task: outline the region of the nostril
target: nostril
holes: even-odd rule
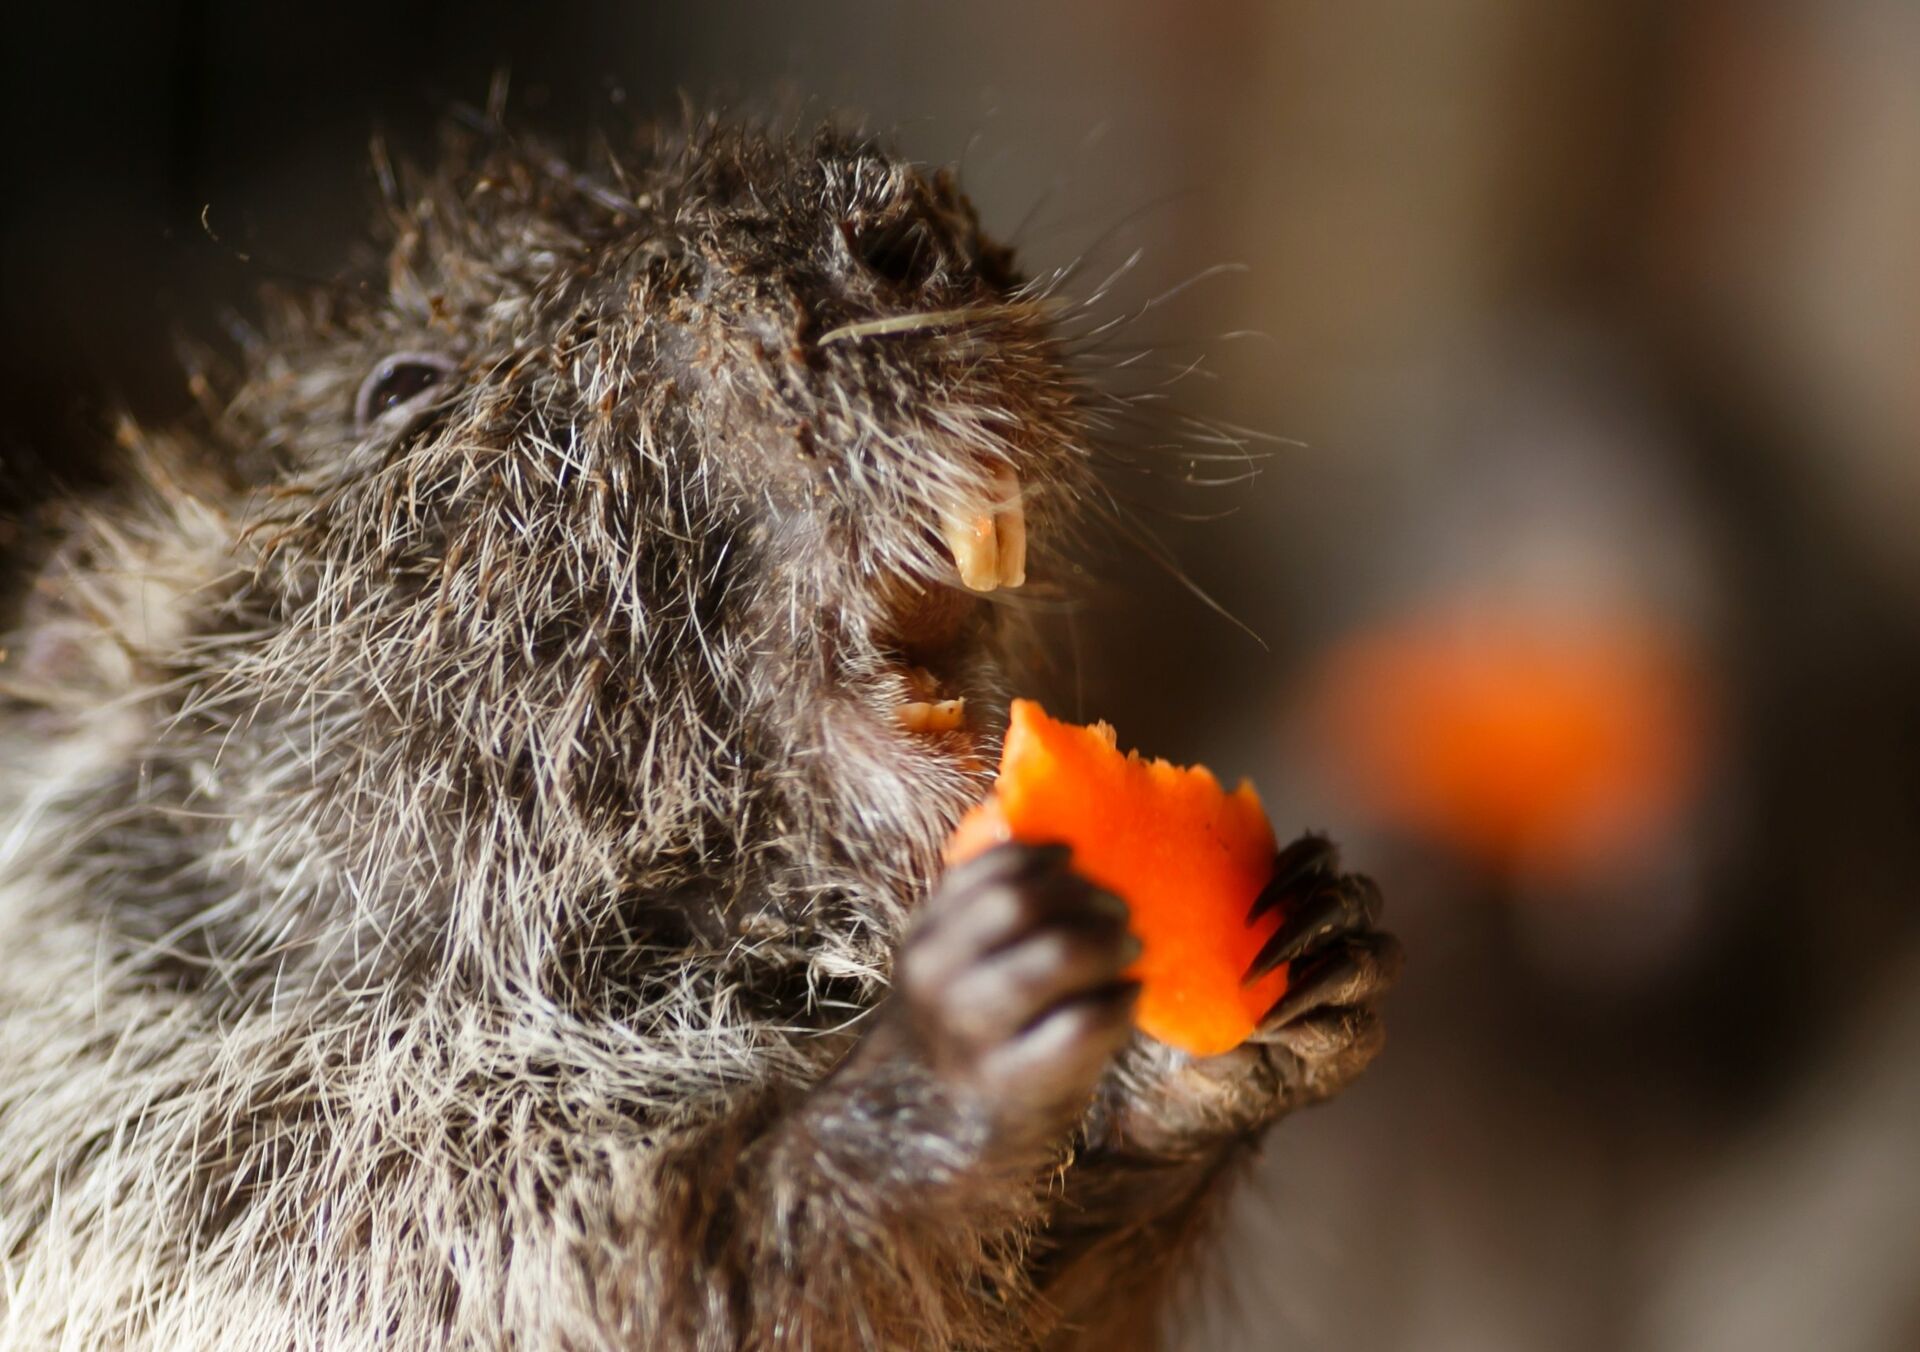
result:
[[[907,215],[888,221],[844,221],[840,227],[851,255],[872,275],[903,290],[918,290],[930,280],[938,261],[938,250],[926,222]]]

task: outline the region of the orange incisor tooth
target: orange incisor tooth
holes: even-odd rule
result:
[[[1022,585],[1025,581],[1027,536],[1020,481],[1014,471],[1003,467],[996,472],[993,482],[994,497],[986,511],[948,516],[942,523],[942,533],[954,559],[962,584],[970,590],[981,592]]]
[[[896,717],[903,728],[910,732],[930,734],[958,731],[964,724],[964,698],[929,702],[914,701],[901,704],[896,709]]]
[[[994,514],[994,526],[997,548],[999,584],[1006,587],[1022,586],[1026,579],[1027,531],[1020,482],[1012,470],[1003,468],[997,477],[996,485],[1002,493]]]

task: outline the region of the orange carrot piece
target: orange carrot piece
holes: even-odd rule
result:
[[[1144,952],[1127,974],[1143,983],[1135,1021],[1146,1034],[1200,1056],[1224,1053],[1244,1040],[1287,987],[1285,967],[1243,987],[1243,972],[1280,921],[1273,913],[1249,926],[1246,912],[1271,875],[1276,843],[1255,790],[1245,781],[1228,793],[1204,767],[1183,767],[1118,751],[1114,730],[1104,723],[1081,727],[1051,719],[1034,701],[1014,701],[994,794],[965,817],[948,843],[947,858],[953,864],[1009,840],[1070,844],[1075,871],[1125,899]]]

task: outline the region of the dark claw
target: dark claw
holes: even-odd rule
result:
[[[1337,889],[1323,889],[1288,915],[1251,962],[1243,979],[1244,984],[1252,982],[1299,956],[1311,943],[1331,930],[1345,908]]]
[[[1249,924],[1286,903],[1318,881],[1337,874],[1338,848],[1323,834],[1311,832],[1301,836],[1278,852],[1272,877],[1251,905],[1247,918]]]
[[[1398,975],[1403,961],[1400,946],[1391,935],[1375,931],[1352,934],[1303,960],[1291,974],[1287,991],[1262,1022],[1263,1030],[1283,1027],[1314,1011],[1364,1006],[1390,987]]]
[[[1377,885],[1361,875],[1345,875],[1323,882],[1307,900],[1289,913],[1250,964],[1243,981],[1255,981],[1285,963],[1293,961],[1333,933],[1372,927],[1378,916],[1380,901]]]

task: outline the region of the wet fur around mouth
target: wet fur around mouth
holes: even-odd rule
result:
[[[126,474],[114,494],[74,505],[0,671],[0,1340],[12,1347],[1025,1347],[1048,1327],[1036,1263],[1071,1142],[1019,1159],[979,1153],[981,1127],[934,1076],[888,1063],[842,1098],[849,1054],[881,1016],[898,943],[938,875],[941,841],[982,787],[1025,629],[1018,606],[963,595],[940,533],[1018,476],[1038,588],[1071,543],[1090,483],[1089,399],[1040,302],[952,184],[840,130],[795,139],[713,121],[639,137],[587,170],[498,130],[453,130],[433,171],[380,170],[386,257],[335,286],[271,296],[244,352],[192,373],[203,415],[176,428],[120,427]],[[917,736],[888,718],[918,666],[968,707],[969,735]]]

